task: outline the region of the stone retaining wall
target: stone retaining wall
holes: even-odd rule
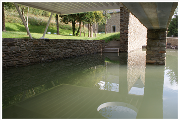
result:
[[[174,46],[178,46],[178,37],[168,37],[166,38],[167,42],[166,40],[166,45]]]
[[[71,40],[51,39],[39,39],[35,40],[29,39],[17,39],[7,38],[3,38],[2,41],[2,60],[3,64],[2,65],[3,67],[22,66],[30,65],[31,64],[36,63],[49,61],[63,58],[74,57],[82,55],[91,54],[101,52],[101,48],[102,50],[106,44],[105,41],[101,40]]]

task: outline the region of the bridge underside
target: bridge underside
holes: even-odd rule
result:
[[[147,29],[147,40],[146,63],[149,64],[158,64],[163,65],[165,64],[166,42],[166,31],[168,27],[175,10],[177,6],[177,3],[169,2],[155,2],[157,3],[150,2],[144,3],[146,2],[141,3],[135,2],[136,3],[130,2],[125,2],[121,4],[123,4],[123,8],[126,8],[126,10],[135,16]],[[143,35],[142,35],[136,32],[140,29],[137,27],[136,26],[137,29],[134,29],[134,33],[137,34],[139,34],[139,37],[131,37],[132,35],[128,33],[131,33],[129,25],[131,24],[129,19],[127,30],[123,34],[127,35],[123,38],[126,41],[131,42],[131,39],[137,38],[138,39],[134,41],[141,40]],[[120,21],[127,21],[127,19],[121,18],[122,20]],[[122,15],[128,14],[123,12],[122,11]],[[121,30],[121,36],[123,31],[124,30]],[[130,47],[128,44],[128,48]],[[141,33],[143,32],[142,30]],[[120,42],[122,39],[121,37],[121,39]],[[128,41],[127,39],[128,37]]]
[[[138,38],[140,38],[146,34],[141,35],[143,33],[138,30],[144,27],[130,26],[130,23],[133,23],[134,19],[134,17],[131,21],[131,15],[135,16],[142,25],[145,26],[147,33],[146,32],[147,38],[146,36],[147,42],[146,63],[156,64],[160,64],[164,65],[165,63],[165,58],[166,48],[165,50],[166,42],[166,31],[176,8],[178,3],[176,2],[121,2],[123,3],[117,2],[56,2],[58,3],[52,2],[17,2],[17,4],[25,5],[28,6],[44,10],[63,15],[66,14],[71,14],[84,12],[101,10],[114,9],[121,9],[120,14],[120,23],[124,23],[120,25],[120,33],[121,31],[120,40],[121,44],[120,47],[120,51],[125,52],[129,51],[130,46],[130,42],[134,44],[134,43],[129,40],[135,39],[133,40],[137,43],[141,43]],[[133,49],[142,48],[142,45],[139,44]],[[124,17],[122,19],[122,16],[126,16]],[[47,31],[45,30],[44,34]]]

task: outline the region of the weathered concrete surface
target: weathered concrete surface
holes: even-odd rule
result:
[[[149,29],[162,29],[167,28],[170,22],[176,8],[178,4],[177,2],[122,2],[122,3],[129,11],[130,12],[138,18],[141,23]]]

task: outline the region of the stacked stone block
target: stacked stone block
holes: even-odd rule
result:
[[[164,29],[148,29],[147,38],[148,38],[147,41],[146,61],[147,64],[154,64],[165,65],[165,61],[166,45],[166,30]]]
[[[117,13],[111,13],[111,15],[110,19],[107,19],[107,33],[112,33],[113,32],[112,27],[113,26],[117,27],[116,28],[116,32],[120,32],[120,19],[119,21],[120,16],[120,12],[115,12]]]
[[[128,31],[129,17],[129,13],[124,7],[120,7],[120,52],[127,52],[128,50]]]
[[[101,52],[105,45],[106,45],[105,41],[101,40],[70,40],[50,39],[39,39],[35,40],[29,39],[17,39],[5,38],[3,39],[2,40],[2,55],[3,67],[22,66],[30,65],[31,64],[36,63],[49,61],[59,59],[71,57],[74,57],[82,55],[91,54]]]
[[[168,45],[165,47],[170,48],[175,47],[177,50],[178,46],[178,37],[167,37],[166,45]]]
[[[127,10],[123,7],[121,7],[120,10],[120,43],[121,43],[120,47],[120,51],[123,52],[130,52],[138,49],[142,49],[142,46],[145,45],[146,45],[147,37],[147,28],[141,24],[141,23],[135,16],[128,12],[128,10]]]
[[[146,46],[147,44],[147,28],[142,24],[141,23],[135,16],[130,13],[129,15],[129,19],[128,34],[128,52],[129,52],[140,49],[141,50],[142,50],[142,46]]]

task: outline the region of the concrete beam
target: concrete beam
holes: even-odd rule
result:
[[[156,3],[150,2],[151,3],[143,2],[139,4],[142,6],[142,7],[149,20],[151,24],[154,29],[159,29],[158,15],[156,10],[157,6]]]
[[[140,3],[136,2],[125,2],[121,3],[123,4],[125,8],[127,8],[129,12],[130,12],[137,18],[138,18],[141,23],[145,26],[150,29],[153,29],[151,22],[150,22],[148,17],[147,16]]]

